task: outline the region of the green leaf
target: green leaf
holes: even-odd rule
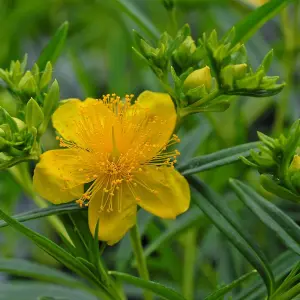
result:
[[[236,193],[246,206],[268,227],[275,232],[285,245],[291,250],[300,255],[300,227],[288,216],[273,204],[265,199],[248,186],[240,181],[231,179],[230,183]]]
[[[293,266],[299,262],[299,256],[292,252],[288,250],[282,254],[273,261],[271,265],[276,282],[281,281],[283,277],[285,277],[287,273],[289,273]],[[252,300],[263,299],[266,294],[266,290],[263,282],[259,276],[255,280],[250,283],[248,288],[244,288],[240,293],[235,296],[234,300]]]
[[[166,287],[158,283],[151,281],[147,281],[127,274],[119,272],[113,271],[109,271],[109,274],[114,276],[120,279],[125,282],[141,288],[147,289],[166,299],[175,300],[185,300],[185,298],[173,290]]]
[[[159,31],[157,29],[153,24],[143,13],[138,10],[134,4],[127,0],[114,0],[115,3],[119,6],[120,10],[124,12],[126,14],[137,24],[152,38],[154,39],[158,39],[160,35]]]
[[[57,215],[69,213],[70,212],[84,210],[78,204],[74,203],[67,203],[69,204],[54,205],[46,208],[38,209],[37,209],[23,213],[18,214],[12,217],[19,222],[23,222],[27,221],[41,218],[53,215]],[[2,220],[0,220],[0,228],[5,227],[9,225],[8,223]]]
[[[69,23],[66,21],[60,26],[52,38],[46,46],[42,51],[36,63],[39,67],[41,71],[44,71],[47,63],[50,61],[52,65],[53,66],[54,66],[62,51],[64,46],[68,31]]]
[[[77,279],[69,275],[62,272],[46,266],[21,259],[10,259],[0,258],[0,272],[4,272],[10,274],[39,280],[40,281],[44,281],[70,287],[81,288],[88,289],[88,287],[84,285]]]
[[[282,10],[289,3],[293,2],[293,0],[272,0],[261,6],[248,15],[247,17],[242,19],[240,22],[235,25],[235,36],[232,42],[232,47],[238,43],[244,43],[261,27],[269,20]]]
[[[220,288],[216,291],[205,298],[205,300],[218,300],[229,292],[236,287],[240,285],[245,281],[247,280],[255,274],[258,272],[255,270],[252,271],[246,274],[235,280],[229,284]]]
[[[65,299],[69,300],[98,300],[98,298],[80,290],[72,288],[63,287],[58,285],[27,281],[21,282],[20,281],[16,282],[3,283],[0,283],[0,287],[1,293],[0,299],[7,300],[33,300],[37,299],[42,296],[67,298]]]
[[[261,251],[253,240],[241,225],[233,213],[219,196],[215,193],[206,185],[195,176],[188,176],[187,179],[193,188],[199,193],[199,197],[195,197],[195,203],[207,216],[221,232],[223,232],[232,243],[244,256],[255,269],[256,269],[263,279],[268,291],[268,295],[272,294],[274,287],[274,280],[272,272],[268,263]]]
[[[110,296],[110,292],[106,289],[90,270],[81,262],[62,248],[56,244],[45,237],[31,230],[12,218],[7,215],[0,209],[0,217],[16,230],[28,237],[31,240],[40,248],[51,256],[59,262],[66,266],[68,268],[82,277],[87,279],[94,284],[101,288],[102,292]]]
[[[241,156],[245,157],[250,156],[250,150],[255,150],[259,144],[259,142],[254,142],[240,145],[230,148],[225,149],[206,155],[193,158],[185,163],[176,168],[184,175],[189,175],[197,173],[203,171],[229,164],[234,162],[239,161]]]
[[[150,244],[145,249],[144,254],[146,257],[150,255],[155,251],[161,246],[169,241],[173,240],[176,237],[189,228],[194,226],[195,225],[200,223],[203,218],[203,214],[200,212],[198,208],[194,207],[187,212],[181,217],[175,220],[170,227],[169,227],[163,232]]]

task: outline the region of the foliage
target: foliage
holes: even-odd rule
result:
[[[3,0],[0,4],[1,45],[0,54],[0,182],[2,200],[0,206],[0,273],[0,287],[2,299],[79,300],[114,299],[204,299],[250,299],[289,300],[300,296],[299,276],[300,234],[298,206],[300,198],[300,135],[297,72],[299,46],[298,29],[299,2],[290,0],[272,0],[261,6],[250,0],[183,0],[137,1],[121,0],[88,2],[79,0],[61,1],[16,0],[13,4]],[[172,97],[177,113],[176,133],[181,139],[178,149],[181,154],[175,167],[189,182],[192,202],[189,210],[175,220],[161,220],[141,209],[137,212],[137,224],[115,247],[98,240],[99,222],[94,233],[89,231],[87,210],[74,203],[55,205],[48,204],[36,194],[31,180],[35,166],[44,150],[58,147],[50,119],[58,106],[73,98],[98,97],[110,93],[139,93],[146,89],[168,93]],[[26,196],[18,195],[21,188]]]

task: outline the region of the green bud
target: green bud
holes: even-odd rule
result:
[[[143,55],[147,58],[156,56],[157,54],[157,53],[156,49],[152,47],[144,40],[140,40],[140,44],[139,45]]]
[[[32,98],[28,101],[26,108],[26,112],[25,117],[26,123],[30,129],[32,127],[38,128],[38,126],[42,123],[44,119],[44,115],[42,110],[39,106],[37,102]]]
[[[229,89],[230,91],[233,87],[235,80],[243,78],[246,74],[247,70],[247,65],[245,64],[239,64],[235,65],[229,65],[223,68],[221,71],[220,77],[221,77],[223,87]]]
[[[187,36],[186,38],[180,46],[175,50],[173,55],[174,59],[179,66],[183,68],[189,65],[191,61],[192,55],[193,55],[197,48],[195,42],[192,38],[191,36]]]
[[[8,72],[4,71],[6,70],[0,69],[0,79],[1,79],[5,82],[11,86],[13,85],[9,77],[9,76]]]
[[[236,81],[236,85],[238,89],[248,89],[246,90],[254,89],[258,88],[261,82],[264,75],[264,71],[261,70],[255,74],[241,79]]]
[[[4,151],[8,149],[7,148],[9,147],[9,142],[2,137],[0,135],[0,151]]]
[[[52,78],[52,70],[53,72],[51,62],[47,62],[46,67],[45,65],[45,69],[40,80],[39,86],[41,90],[48,85],[50,81]]]
[[[35,63],[32,68],[31,72],[34,77],[36,83],[39,84],[40,78],[40,73],[39,66]]]
[[[206,67],[193,71],[185,80],[183,86],[184,91],[186,92],[191,89],[204,85],[208,92],[210,90],[211,86],[212,78],[210,73],[210,69],[207,65]]]
[[[13,67],[11,71],[12,71],[12,80],[14,84],[18,84],[18,83],[22,77],[23,73],[21,70],[21,64],[19,60],[17,60],[13,65]]]
[[[21,120],[17,118],[13,117],[12,118],[15,122],[17,126],[19,131],[21,131],[26,128],[26,124]]]
[[[56,108],[60,99],[59,85],[58,84],[57,80],[54,80],[53,84],[51,86],[47,95],[45,96],[43,104],[44,121],[40,129],[40,133],[42,133],[46,130],[47,126],[52,114]]]
[[[258,70],[264,70],[265,74],[269,70],[273,59],[273,49],[271,49],[266,55],[263,60],[261,65],[258,68]]]
[[[0,107],[0,124],[7,124],[12,132],[18,132],[18,127],[15,121],[14,120],[4,108]]]
[[[300,156],[298,155],[294,155],[293,159],[289,168],[289,171],[293,172],[300,171]]]
[[[0,124],[0,129],[4,132],[6,140],[10,140],[8,141],[12,140],[12,133],[11,129],[8,124],[2,124],[1,126]]]
[[[34,77],[30,71],[27,71],[22,78],[19,83],[18,88],[22,91],[29,94],[34,94],[37,90],[37,85],[35,80]]]
[[[6,135],[5,131],[1,128],[0,129],[0,137],[5,137]]]
[[[27,65],[28,56],[27,53],[26,53],[23,58],[22,62],[21,63],[21,69],[22,75],[24,73]]]
[[[188,90],[188,93],[187,91],[186,95],[188,99],[189,104],[191,104],[200,99],[208,95],[205,85],[201,85],[193,89]]]

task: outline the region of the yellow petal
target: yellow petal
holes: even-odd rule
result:
[[[85,158],[84,156],[80,156],[78,151],[71,149],[63,149],[61,150],[54,150],[48,151],[41,155],[40,161],[36,166],[33,179],[34,188],[38,194],[52,203],[57,204],[68,202],[81,197],[84,191],[83,183],[88,182],[87,178],[90,174],[90,171],[86,169],[82,169],[82,164]]]
[[[153,214],[162,218],[167,218],[174,219],[178,215],[184,212],[189,208],[190,202],[190,190],[189,185],[185,178],[180,173],[174,169],[169,167],[163,167],[157,168],[154,166],[147,166],[136,176],[135,181],[138,183],[136,189],[136,195],[140,198],[138,204],[143,208]]]
[[[125,149],[131,146],[149,144],[150,146],[147,151],[143,151],[144,160],[149,160],[155,156],[157,152],[167,144],[174,130],[177,116],[175,108],[172,99],[168,94],[145,91],[137,97],[137,103],[132,106],[127,112],[125,120],[131,124],[123,127],[128,130],[123,133],[123,140],[126,140],[129,145],[125,146]]]
[[[66,140],[75,142],[78,145],[84,148],[92,148],[97,147],[97,151],[100,146],[106,147],[111,147],[108,150],[112,147],[110,143],[101,144],[102,139],[103,140],[111,141],[111,130],[116,118],[111,110],[105,105],[96,99],[88,98],[84,101],[80,101],[79,99],[71,99],[57,109],[53,115],[52,119],[53,125],[56,129]]]
[[[112,211],[107,211],[107,206],[102,210],[100,209],[101,205],[102,197],[108,197],[108,193],[104,193],[104,196],[102,190],[98,192],[93,195],[88,207],[89,217],[89,225],[91,233],[94,235],[97,223],[99,219],[99,225],[98,238],[102,241],[106,241],[110,245],[117,243],[136,222],[136,215],[137,207],[136,202],[132,194],[125,183],[120,188],[120,192],[121,210],[118,210],[118,194],[115,195],[112,200],[113,202]]]

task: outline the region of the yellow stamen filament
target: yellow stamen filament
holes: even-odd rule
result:
[[[139,106],[138,101],[132,102],[133,95],[126,95],[124,100],[114,94],[106,94],[99,101],[94,103],[94,109],[83,106],[80,111],[81,118],[74,120],[74,129],[78,137],[84,142],[85,148],[73,142],[57,137],[61,146],[77,150],[76,160],[83,166],[77,169],[78,174],[70,174],[70,178],[85,174],[87,183],[91,182],[90,186],[77,202],[81,206],[86,206],[96,193],[100,192],[101,196],[99,211],[113,212],[113,210],[122,211],[122,194],[125,186],[137,202],[141,201],[143,195],[138,194],[141,187],[156,196],[159,192],[147,185],[138,175],[146,171],[146,166],[155,166],[156,168],[167,167],[173,168],[180,153],[177,149],[167,150],[181,141],[175,133],[165,145],[155,142],[163,133],[159,131],[162,130],[167,121],[151,115],[149,109]],[[111,113],[99,117],[99,110],[104,107],[109,109]],[[69,178],[65,178],[66,188],[70,187]]]

